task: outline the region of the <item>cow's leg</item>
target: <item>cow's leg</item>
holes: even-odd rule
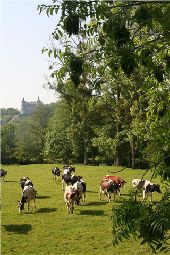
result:
[[[70,212],[70,210],[69,201],[66,201],[67,210],[67,214],[71,213]]]
[[[108,202],[111,202],[111,193],[108,192],[106,193],[108,197]]]
[[[150,203],[152,206],[152,194],[153,193],[149,192],[150,199]]]
[[[143,190],[143,198],[142,203],[144,200],[145,202],[147,197],[146,190]]]
[[[82,193],[83,203],[85,203],[85,192]]]
[[[27,210],[29,213],[30,203],[30,202],[27,202]]]
[[[101,196],[102,190],[100,186],[99,195],[99,200],[101,200]]]
[[[33,199],[34,207],[35,212],[36,210],[36,203],[35,199]]]
[[[66,190],[64,188],[64,180],[62,180],[62,191]]]
[[[74,201],[71,201],[70,206],[71,204],[71,212],[73,215],[74,207]]]
[[[118,192],[120,197],[121,196],[120,189],[119,187]]]

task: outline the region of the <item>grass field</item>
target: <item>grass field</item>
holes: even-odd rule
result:
[[[112,244],[112,209],[120,203],[119,199],[110,203],[106,202],[105,197],[100,202],[98,198],[99,184],[103,176],[110,171],[116,171],[122,169],[111,166],[88,166],[76,165],[76,174],[81,175],[87,184],[86,202],[84,205],[76,206],[73,214],[67,215],[66,206],[63,197],[63,192],[61,188],[61,179],[57,182],[52,180],[51,168],[55,165],[42,164],[40,165],[20,165],[3,166],[4,169],[8,171],[5,181],[1,183],[2,197],[1,229],[2,229],[1,247],[2,255],[8,255],[12,254],[19,255],[60,255],[64,254],[73,255],[126,255],[151,255],[151,251],[149,251],[147,246],[142,245],[134,240],[126,240],[115,247]],[[21,197],[21,191],[19,181],[22,176],[28,176],[33,182],[35,188],[38,192],[37,203],[37,211],[24,212],[21,216],[18,212],[17,202]],[[126,169],[116,175],[118,175],[127,181],[126,186],[121,189],[122,197],[128,199],[128,191],[132,186],[128,183],[134,178],[140,178],[145,170],[138,170]],[[152,200],[160,200],[162,195],[154,192]],[[160,183],[159,179],[154,179],[153,182]],[[151,173],[148,173],[145,178],[149,179]],[[60,169],[63,167],[58,165]]]

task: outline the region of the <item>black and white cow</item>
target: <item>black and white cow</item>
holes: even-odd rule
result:
[[[53,181],[54,179],[55,181],[58,180],[58,176],[59,177],[61,172],[58,167],[56,167],[52,168]]]
[[[0,172],[1,180],[4,181],[4,177],[7,175],[7,171],[3,170],[5,169],[0,169]]]
[[[33,187],[33,184],[29,177],[22,177],[20,180],[20,184],[22,192],[23,191],[25,186],[29,186],[29,185]]]
[[[117,183],[116,183],[109,179],[103,179],[100,184],[99,196],[99,200],[101,200],[101,194],[103,193],[106,197],[109,202],[111,201],[111,194],[114,194],[114,199],[112,200],[115,200],[115,194],[116,196],[118,189],[119,191],[120,185]]]
[[[69,166],[64,166],[63,169],[63,174],[72,174],[70,173],[75,172],[75,167]]]
[[[65,186],[70,185],[70,184],[73,185],[78,179],[79,181],[79,177],[71,173],[74,172],[75,172],[75,168],[70,166],[65,166],[63,167],[64,171],[64,172],[62,176],[62,188],[63,192],[65,190]]]
[[[86,182],[84,182],[81,178],[73,184],[73,188],[77,189],[78,191],[79,189],[79,195],[80,201],[82,198],[83,204],[85,202],[86,192]]]
[[[34,188],[33,190],[33,187],[29,185],[27,186],[25,186],[22,193],[21,199],[22,200],[18,201],[18,205],[19,213],[23,213],[22,212],[24,209],[24,204],[27,203],[27,210],[29,211],[30,206],[30,202],[33,201],[34,207],[35,210],[36,208],[36,203],[35,205],[36,196],[36,192]]]
[[[141,201],[146,201],[146,200],[149,195],[150,199],[150,203],[152,204],[152,193],[155,192],[162,193],[160,189],[160,185],[158,184],[151,183],[150,181],[141,179],[134,179],[133,178],[132,183],[133,188],[135,188],[143,191],[143,200]]]

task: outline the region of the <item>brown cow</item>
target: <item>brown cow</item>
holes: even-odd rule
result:
[[[120,188],[123,187],[126,182],[127,181],[125,181],[121,178],[119,176],[115,176],[107,175],[103,178],[103,180],[106,179],[112,180],[116,185],[117,183],[119,187],[118,190],[120,196]]]
[[[70,214],[68,213],[73,213],[74,207],[74,206],[75,201],[78,205],[79,204],[80,198],[79,194],[79,190],[74,188],[75,187],[69,186],[67,186],[64,193],[64,199],[66,203],[67,209],[67,213]]]
[[[111,200],[111,194],[114,194],[114,199],[112,200],[115,200],[115,194],[117,194],[117,190],[119,189],[119,185],[118,184],[113,182],[112,180],[108,179],[103,179],[100,184],[99,198],[101,201],[101,194],[103,193],[105,194],[108,201],[110,202]]]

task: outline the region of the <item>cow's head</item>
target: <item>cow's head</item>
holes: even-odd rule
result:
[[[27,197],[22,196],[20,201],[18,201],[18,205],[19,213],[23,213],[22,212],[24,209],[24,203],[26,203]]]
[[[19,213],[23,213],[22,212],[24,209],[24,203],[23,203],[20,201],[18,201],[18,205]]]
[[[160,189],[160,185],[158,184],[153,184],[155,191],[159,193],[162,193]]]

